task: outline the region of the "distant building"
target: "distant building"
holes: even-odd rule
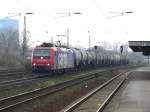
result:
[[[16,30],[18,30],[19,33],[19,21],[14,19],[4,18],[2,19],[0,19],[0,30],[10,28]]]

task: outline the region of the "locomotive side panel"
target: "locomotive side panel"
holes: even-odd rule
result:
[[[63,48],[57,48],[57,54],[56,52],[57,55],[55,57],[56,62],[56,66],[57,68],[55,69],[63,69],[74,68],[74,58],[73,51],[69,49]]]

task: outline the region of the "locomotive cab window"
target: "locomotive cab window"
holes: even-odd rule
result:
[[[34,49],[33,56],[33,57],[37,57],[38,59],[38,57],[49,58],[50,56],[50,50],[48,49],[36,49],[35,51]]]

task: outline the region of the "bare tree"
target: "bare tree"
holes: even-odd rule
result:
[[[1,29],[0,34],[0,49],[1,47],[0,52],[0,64],[3,65],[13,65],[19,62],[16,61],[19,60],[20,56],[20,50],[21,52],[19,41],[19,34],[18,30],[16,30],[12,28],[3,28],[5,29]]]
[[[116,42],[111,45],[111,49],[115,51],[116,52],[120,51],[118,50],[119,46],[119,42]]]

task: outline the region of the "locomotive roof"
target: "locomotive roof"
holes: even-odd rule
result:
[[[52,47],[36,47],[33,49],[50,49]]]
[[[72,51],[72,50],[67,48],[61,47],[42,47],[38,46],[40,47],[36,47],[33,49],[51,49],[57,51],[55,50],[59,50],[58,49],[63,51],[68,49],[68,50]]]

